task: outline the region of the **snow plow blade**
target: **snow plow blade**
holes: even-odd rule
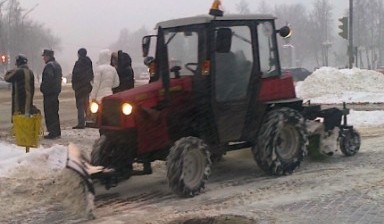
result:
[[[93,194],[95,194],[95,190],[91,176],[92,172],[100,172],[102,171],[102,167],[96,167],[91,165],[85,158],[81,153],[81,151],[74,144],[70,143],[68,147],[68,154],[66,164],[66,168],[70,169],[79,174],[84,181],[89,191]]]
[[[89,191],[93,194],[95,194],[95,190],[92,179],[99,178],[109,178],[115,175],[115,169],[103,167],[104,166],[95,166],[91,165],[84,155],[80,151],[77,146],[72,143],[70,143],[68,147],[68,152],[66,164],[66,168],[67,168],[77,173],[84,181]]]

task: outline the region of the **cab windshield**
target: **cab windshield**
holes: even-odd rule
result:
[[[192,63],[197,65],[198,59],[198,33],[191,31],[182,31],[174,32],[167,31],[165,34],[165,40],[168,50],[169,68],[176,66],[181,66],[180,76],[188,76],[193,75],[193,72],[185,68],[186,63]]]

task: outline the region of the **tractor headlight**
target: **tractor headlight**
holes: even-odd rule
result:
[[[99,107],[98,103],[97,103],[93,101],[92,101],[90,105],[90,109],[91,113],[95,114],[96,113],[98,112],[99,108]]]
[[[122,106],[122,113],[125,115],[130,115],[132,112],[132,105],[131,105],[128,103],[124,103]]]

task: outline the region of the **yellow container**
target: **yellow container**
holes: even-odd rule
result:
[[[13,115],[13,130],[15,134],[16,142],[17,146],[32,147],[38,147],[39,137],[40,136],[41,124],[42,117],[41,114],[36,114],[29,116],[21,115],[17,114],[19,115]]]

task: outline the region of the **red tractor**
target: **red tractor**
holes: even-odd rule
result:
[[[328,114],[317,106],[303,105],[303,100],[296,97],[292,76],[281,74],[277,38],[278,34],[284,38],[291,34],[287,26],[277,30],[275,26],[275,17],[268,15],[230,15],[222,16],[213,12],[213,16],[199,16],[165,21],[157,24],[157,34],[144,37],[142,43],[145,62],[150,71],[150,79],[148,84],[115,94],[103,98],[97,112],[97,124],[100,134],[91,154],[91,164],[100,168],[91,178],[100,178],[107,188],[113,187],[120,181],[134,175],[152,173],[151,162],[158,160],[166,160],[167,176],[170,188],[177,194],[183,196],[193,196],[199,193],[204,187],[210,173],[212,161],[219,160],[227,151],[251,148],[255,161],[262,170],[272,175],[282,175],[291,174],[301,163],[306,153],[308,140],[307,121],[314,121],[318,117],[323,117],[327,132],[339,126],[338,138],[343,151],[348,155],[354,155],[360,148],[360,137],[351,125],[341,125],[341,120],[344,110],[337,110]],[[133,170],[134,163],[143,163],[143,170]],[[86,172],[77,168],[79,173]]]

